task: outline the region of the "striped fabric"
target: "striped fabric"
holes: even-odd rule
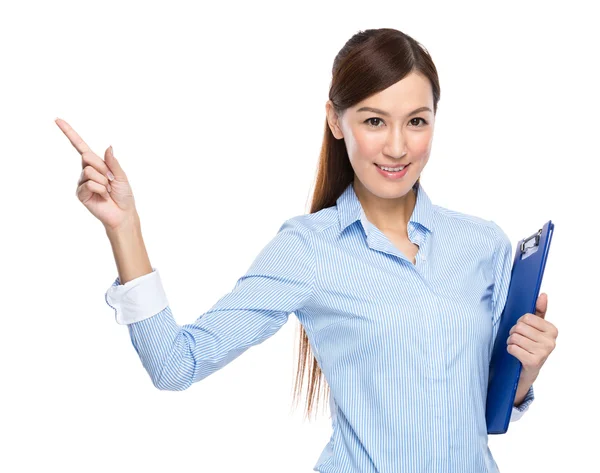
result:
[[[409,239],[420,247],[414,265],[379,229],[368,221],[351,183],[333,206],[315,213],[288,218],[229,293],[193,323],[179,326],[175,321],[161,286],[158,270],[121,285],[118,277],[104,295],[107,303],[114,309],[117,322],[128,325],[131,340],[155,387],[164,390],[184,390],[231,362],[249,348],[276,334],[293,312],[306,331],[313,351],[331,389],[332,435],[312,470],[324,473],[410,473],[499,472],[489,448],[485,417],[485,405],[492,348],[507,295],[513,254],[510,240],[496,223],[432,204],[420,182],[413,189],[418,199],[407,228]],[[521,406],[513,408],[511,421],[519,420],[534,398],[532,386]]]

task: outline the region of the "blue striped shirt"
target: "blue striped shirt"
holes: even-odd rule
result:
[[[184,390],[230,363],[249,348],[276,334],[293,311],[309,337],[311,348],[329,385],[333,432],[313,469],[322,473],[343,472],[412,473],[499,472],[488,445],[485,409],[491,353],[508,290],[513,258],[510,239],[495,222],[433,205],[420,182],[415,184],[416,204],[408,225],[408,238],[419,247],[414,264],[367,218],[351,183],[332,207],[288,219],[231,290],[193,323],[178,326],[162,290],[157,270],[121,285],[118,277],[106,293],[106,302],[115,309],[116,321],[128,325],[131,341],[154,384],[159,390]],[[514,407],[511,422],[518,419],[533,400],[533,386],[520,406]]]

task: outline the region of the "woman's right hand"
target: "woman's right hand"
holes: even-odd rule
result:
[[[83,169],[77,184],[76,196],[93,215],[101,221],[107,230],[116,230],[126,225],[137,218],[137,214],[133,194],[125,173],[112,153],[112,146],[105,151],[104,160],[94,153],[69,124],[58,117],[55,122],[67,137],[81,156]],[[114,177],[111,181],[108,176]]]

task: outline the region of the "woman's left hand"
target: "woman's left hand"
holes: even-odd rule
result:
[[[522,364],[522,368],[521,377],[526,377],[532,382],[536,379],[542,366],[555,347],[558,334],[557,328],[551,323],[545,320],[545,316],[547,308],[547,293],[541,293],[536,302],[536,314],[527,313],[520,317],[515,325],[510,329],[509,336],[507,340],[507,348],[508,352],[517,358]]]

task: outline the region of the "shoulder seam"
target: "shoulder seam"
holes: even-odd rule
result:
[[[315,245],[313,241],[313,237],[312,232],[308,229],[309,236],[308,236],[311,249],[312,255],[313,270],[311,283],[310,294],[306,301],[305,306],[312,302],[314,297],[316,284],[317,264],[316,252]]]
[[[313,241],[313,231],[308,227],[303,224],[297,226],[301,228],[300,233],[304,234],[307,238],[309,243],[313,268],[312,269],[312,276],[310,286],[310,293],[306,300],[305,305],[312,301],[315,293],[316,282],[317,264],[316,252],[315,245]],[[289,218],[284,224],[293,220],[300,216],[302,217],[308,214],[303,214],[301,215]]]
[[[337,217],[335,220],[330,223],[325,225],[323,228],[313,229],[306,225],[301,225],[304,226],[309,231],[312,233],[320,233],[338,224],[338,222]],[[297,216],[289,218],[291,219],[289,220],[299,217],[307,217],[315,214],[313,213],[308,213],[306,214],[301,214]]]

